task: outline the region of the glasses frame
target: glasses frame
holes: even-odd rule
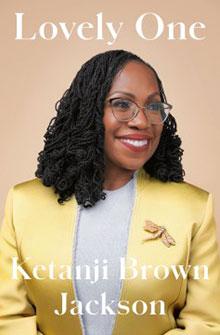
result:
[[[130,99],[118,97],[114,97],[116,98],[111,98],[106,101],[106,103],[109,103],[113,114],[116,119],[121,122],[127,122],[132,120],[137,116],[140,111],[141,110],[145,110],[143,111],[148,112],[147,107],[150,103],[146,106],[141,106],[134,101]],[[118,119],[114,113],[114,109],[112,106],[111,102],[116,99],[125,100],[127,100],[135,104],[137,108],[132,117],[126,120],[122,120]],[[166,107],[165,109],[169,109],[168,113],[167,113],[166,117],[162,122],[158,123],[152,123],[155,124],[162,124],[165,122],[169,115],[171,110],[172,110],[173,107],[174,106],[166,102],[162,102],[162,101],[160,102],[151,102],[154,103],[162,103],[167,106]],[[145,115],[146,117],[146,112]]]

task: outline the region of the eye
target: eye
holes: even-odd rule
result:
[[[153,102],[149,104],[148,103],[147,107],[149,110],[156,111],[160,111],[164,109],[163,104],[160,102]]]
[[[117,99],[112,100],[111,103],[113,108],[115,108],[123,110],[129,109],[132,104],[133,103],[129,101],[129,100],[117,98]]]

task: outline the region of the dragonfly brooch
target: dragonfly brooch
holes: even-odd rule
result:
[[[154,239],[161,238],[161,240],[167,247],[174,246],[176,243],[173,237],[168,233],[166,228],[164,226],[160,226],[156,224],[149,220],[147,220],[145,221],[144,230],[149,232],[153,234],[152,235],[147,237],[143,240],[143,242]]]

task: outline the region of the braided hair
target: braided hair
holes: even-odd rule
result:
[[[116,74],[130,61],[140,62],[151,68],[155,75],[159,86],[161,101],[167,102],[162,83],[153,67],[138,56],[125,50],[113,50],[95,55],[81,66],[70,86],[56,103],[55,108],[57,115],[51,119],[44,136],[44,149],[38,153],[38,165],[34,175],[42,180],[43,185],[53,187],[55,193],[59,193],[58,203],[62,204],[74,194],[77,202],[85,207],[92,206],[101,199],[105,200],[106,194],[103,190],[105,164],[104,159],[104,127],[103,122],[104,102]],[[144,170],[152,176],[164,182],[170,181],[181,182],[185,174],[181,162],[183,151],[180,137],[176,134],[177,128],[175,119],[170,113],[164,124],[159,144],[154,154],[143,166]]]

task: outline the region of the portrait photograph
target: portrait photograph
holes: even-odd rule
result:
[[[135,335],[220,335],[220,186],[218,176],[220,166],[219,145],[220,141],[218,95],[220,73],[219,18],[220,3],[216,0],[198,0],[186,1],[164,0],[106,2],[82,0],[44,1],[15,0],[1,4],[2,69],[1,90],[1,159],[0,224],[0,335]]]

